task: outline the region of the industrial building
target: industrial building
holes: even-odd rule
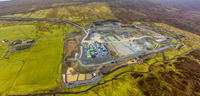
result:
[[[24,46],[19,46],[15,49],[18,50],[22,50],[27,49],[32,45],[22,45]]]

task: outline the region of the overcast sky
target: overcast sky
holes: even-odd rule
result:
[[[9,0],[0,0],[0,2],[5,1],[11,1]]]

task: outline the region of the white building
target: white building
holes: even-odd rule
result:
[[[79,53],[76,53],[75,56],[75,58],[78,58],[79,57]]]
[[[1,43],[9,42],[5,39],[1,41],[3,42]]]

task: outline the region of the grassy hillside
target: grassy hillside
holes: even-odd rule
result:
[[[175,48],[166,49],[163,53],[161,52],[157,54],[156,53],[149,56],[154,58],[152,59],[151,59],[139,65],[129,66],[131,67],[125,67],[115,71],[112,73],[104,76],[100,82],[99,81],[100,86],[94,88],[87,92],[78,94],[76,95],[100,96],[98,95],[105,96],[122,96],[120,95],[129,96],[160,96],[164,95],[169,96],[179,95],[186,96],[187,94],[194,95],[199,94],[195,88],[199,88],[198,85],[194,85],[196,84],[200,84],[200,75],[198,75],[198,73],[190,71],[188,70],[194,70],[198,72],[196,68],[200,68],[200,64],[196,63],[195,61],[196,61],[200,62],[199,59],[200,60],[198,53],[200,50],[183,56],[182,57],[178,57],[171,61],[165,62],[161,62],[157,63],[150,68],[152,72],[146,73],[139,73],[142,72],[148,72],[149,66],[154,63],[160,61],[171,59],[175,56],[180,55],[192,49],[200,49],[200,44],[197,39],[200,38],[200,36],[187,32],[166,24],[156,23],[158,25],[162,26],[171,30],[182,34],[188,36],[188,37],[180,39],[182,40],[187,39],[185,40],[190,40],[191,42],[195,42],[198,44],[192,44],[194,45],[190,46],[186,44],[179,50],[172,50]],[[96,85],[88,85],[90,86],[85,86],[74,88],[65,89],[60,92],[75,92],[84,91],[91,87]],[[111,81],[104,84],[103,83],[113,78],[117,75],[126,71],[134,71],[132,72],[128,72],[123,74],[116,78],[116,80]],[[182,64],[179,62],[187,62],[187,64],[184,64],[185,67],[182,67]],[[188,57],[183,59],[179,59],[179,58],[186,57],[184,56]],[[193,67],[190,65],[197,66],[199,67]],[[196,86],[193,90],[192,86]],[[186,78],[190,76],[193,78]],[[75,96],[72,94],[68,96]],[[188,72],[192,72],[193,73],[188,73]],[[189,75],[189,74],[193,74],[194,75]],[[138,23],[137,21],[136,24]],[[191,58],[189,59],[186,58]]]
[[[177,1],[169,0],[163,0],[165,1],[157,0],[108,0],[110,1],[102,0],[99,1],[106,1],[104,2],[93,2],[98,0],[81,0],[81,4],[82,2],[93,1],[91,3],[75,6],[65,7],[53,8],[26,13],[20,14],[10,15],[4,16],[7,17],[40,18],[46,18],[61,19],[65,19],[80,22],[78,21],[85,22],[90,22],[94,20],[111,19],[118,19],[123,21],[126,23],[131,23],[128,21],[142,21],[159,22],[168,24],[187,31],[190,32],[200,35],[199,20],[200,14],[199,16],[200,11],[197,9],[200,9],[199,5],[200,3],[198,0],[193,0],[189,1],[185,0],[175,0]],[[9,12],[13,11],[14,10],[18,10],[19,12],[19,9],[24,10],[23,8],[27,8],[26,10],[41,8],[47,7],[63,5],[67,5],[73,3],[80,3],[80,1],[78,0],[70,2],[72,1],[71,0],[67,1],[59,0],[56,2],[55,0],[51,0],[47,1],[47,0],[40,2],[42,4],[38,4],[37,1],[30,1],[34,4],[30,5],[31,3],[24,0],[18,0],[21,2],[14,2],[17,4],[8,3],[8,5],[4,3],[4,7],[2,6],[0,13]],[[12,8],[8,8],[9,4],[17,6],[19,8],[14,9]],[[22,6],[23,2],[25,6]],[[42,3],[46,2],[46,4]],[[40,5],[43,4],[43,6]],[[21,6],[19,7],[20,4]]]
[[[88,92],[77,94],[77,95],[100,96],[130,96],[170,96],[179,95],[183,96],[190,95],[192,96],[200,94],[199,90],[200,86],[199,65],[200,59],[198,55],[200,51],[195,51],[181,57],[175,58],[174,60],[167,62],[157,63],[152,67],[150,73],[137,73],[140,72],[147,72],[150,65],[156,62],[170,59],[177,55],[182,54],[192,49],[199,49],[200,47],[199,41],[200,37],[199,17],[200,17],[198,10],[193,10],[195,7],[190,8],[183,6],[182,7],[174,5],[174,6],[147,0],[113,0],[106,2],[94,2],[77,6],[61,7],[42,10],[22,14],[6,15],[1,17],[34,18],[44,18],[53,19],[70,20],[84,27],[96,20],[115,19],[122,21],[125,23],[131,23],[134,21],[138,21],[159,22],[155,24],[187,36],[186,38],[181,38],[184,46],[179,50],[173,50],[174,48],[167,49],[166,52],[156,54],[152,54],[153,59],[146,61],[140,65],[136,65],[132,67],[128,67],[122,68],[108,75],[105,75],[99,83],[102,83],[113,78],[120,73],[126,71],[138,71],[136,72],[131,72],[120,75],[117,79],[94,88]],[[9,59],[0,59],[0,95],[12,95],[29,94],[53,92],[59,86],[60,82],[61,63],[62,57],[63,38],[62,34],[67,33],[69,37],[73,37],[76,34],[81,34],[81,31],[72,25],[67,24],[42,21],[38,22],[37,21],[27,22],[16,22],[0,21],[0,40],[7,39],[11,41],[18,39],[27,39],[29,38],[38,39],[32,49],[14,52],[9,56]],[[24,3],[25,6],[19,7],[23,0],[19,0],[21,1],[16,9],[18,11],[25,8],[28,10],[53,6],[67,5],[70,3],[65,3],[60,0],[58,1],[62,3],[54,3],[57,1],[49,0],[49,4],[34,6],[38,3],[34,3],[33,6],[26,6],[30,3]],[[60,92],[74,92],[83,91],[95,85],[90,85],[74,88],[65,89]],[[7,45],[0,44],[0,57],[3,57],[8,49]],[[7,8],[5,7],[0,13],[15,11],[13,8]],[[132,24],[140,24],[140,22],[135,22]],[[43,0],[40,4],[44,4]],[[3,8],[1,5],[0,9]]]
[[[100,1],[98,0],[41,0],[43,1],[39,0],[28,1],[26,0],[13,0],[9,2],[1,2],[0,5],[0,14],[5,13],[20,11],[35,10],[43,8],[49,8],[59,6],[66,5],[77,4],[85,2],[94,1]]]
[[[106,2],[95,2],[91,3],[77,6],[73,6],[58,8],[48,9],[44,10],[40,10],[35,12],[23,14],[7,15],[2,17],[12,17],[29,18],[42,18],[57,19],[68,20],[76,22],[83,22],[88,24],[93,22],[95,20],[115,19],[117,19],[112,12],[109,7],[108,7]],[[84,26],[85,26],[85,24],[81,25]]]

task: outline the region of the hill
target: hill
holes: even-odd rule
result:
[[[197,0],[189,0],[191,1],[185,0],[140,0],[113,0],[109,2],[107,2],[111,10],[115,15],[117,17],[120,19],[128,21],[141,21],[156,22],[160,22],[168,24],[187,31],[200,35],[200,27],[197,26],[200,26],[200,11],[197,9],[200,9],[199,4],[200,6],[200,2]]]

